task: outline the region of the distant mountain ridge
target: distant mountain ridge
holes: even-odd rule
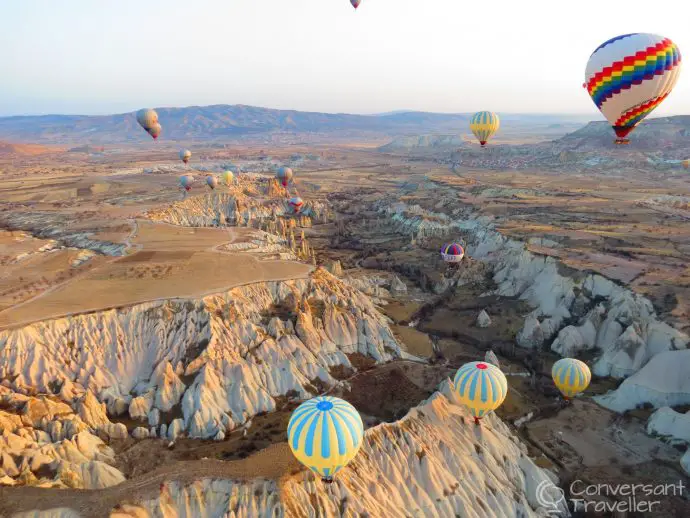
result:
[[[410,135],[428,132],[453,132],[466,131],[470,114],[449,114],[407,111],[399,111],[377,115],[359,115],[340,113],[307,112],[294,110],[282,110],[241,105],[213,105],[178,108],[156,108],[163,128],[162,140],[223,140],[254,135],[283,132],[298,133],[325,133],[353,131],[382,133],[389,135]],[[54,143],[103,143],[144,142],[149,138],[138,126],[133,112],[121,114],[98,116],[64,115],[16,116],[0,118],[0,139],[18,142]],[[508,114],[501,116],[504,121],[522,122],[557,123],[564,117],[553,115]]]

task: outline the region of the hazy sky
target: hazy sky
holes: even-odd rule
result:
[[[465,112],[486,109],[502,112],[549,112],[590,114],[596,119],[598,112],[582,87],[587,58],[600,43],[616,35],[631,32],[655,32],[671,38],[690,56],[690,33],[686,15],[667,6],[656,10],[649,1],[573,0],[566,2],[551,0],[364,0],[356,13],[347,0],[0,0],[0,115],[51,113],[120,113],[146,106],[183,106],[227,103],[328,112],[374,113],[402,109],[448,112]],[[690,113],[690,71],[683,72],[673,94],[654,114]]]

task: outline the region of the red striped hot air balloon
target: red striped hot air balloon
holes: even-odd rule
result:
[[[677,82],[681,66],[681,55],[677,46],[669,39],[655,34],[641,33],[633,33],[615,37],[601,44],[590,57],[586,67],[585,86],[594,103],[611,125],[617,135],[616,144],[628,143],[626,136],[646,117],[667,98]]]

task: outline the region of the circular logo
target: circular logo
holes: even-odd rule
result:
[[[317,409],[321,411],[327,411],[332,409],[334,404],[329,401],[324,400],[319,402],[316,406]]]
[[[550,512],[559,511],[561,507],[560,503],[566,501],[564,490],[555,485],[551,480],[544,480],[538,484],[536,492],[536,500],[539,505]]]

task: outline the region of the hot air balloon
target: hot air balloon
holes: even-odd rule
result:
[[[192,155],[191,151],[190,151],[186,149],[182,149],[179,153],[179,158],[187,165]]]
[[[158,116],[155,110],[151,109],[142,109],[136,112],[136,117],[137,121],[142,127],[145,130],[155,139],[160,133],[161,128],[158,122]]]
[[[498,130],[500,126],[500,120],[497,114],[487,111],[482,111],[474,114],[470,122],[470,128],[472,132],[479,141],[483,148],[487,142]]]
[[[446,243],[441,248],[441,255],[443,260],[448,263],[457,263],[461,262],[464,256],[464,249],[460,244],[456,243]]]
[[[690,159],[686,159],[682,161],[682,164],[685,169],[690,169]]]
[[[229,186],[233,184],[234,180],[234,175],[232,171],[228,170],[225,170],[222,175],[225,185]]]
[[[218,184],[218,180],[214,175],[211,175],[207,176],[206,181],[207,184],[212,190],[216,188]]]
[[[630,142],[624,138],[669,95],[677,81],[681,66],[681,55],[677,46],[669,39],[659,35],[644,33],[634,33],[615,37],[601,44],[590,57],[586,67],[585,77],[586,89],[597,107],[612,126],[617,136],[616,143],[621,144]]]
[[[150,127],[147,131],[155,140],[160,134],[162,129],[160,123],[156,123]]]
[[[290,418],[287,431],[289,445],[297,460],[315,473],[321,476],[323,481],[329,483],[333,481],[333,477],[355,457],[362,444],[364,432],[362,420],[356,409],[346,401],[331,396],[319,396],[305,402],[295,409]]]
[[[357,9],[361,3],[361,0],[350,0],[350,2],[355,9]]]
[[[276,174],[276,177],[280,182],[283,187],[287,187],[293,177],[293,173],[292,169],[283,166],[279,168]]]
[[[192,176],[188,175],[182,175],[179,180],[181,185],[186,191],[190,191],[193,181],[194,183],[194,179]]]
[[[506,398],[508,387],[506,377],[500,369],[486,362],[472,362],[464,365],[457,371],[453,381],[453,387],[455,395],[458,401],[469,409],[475,420],[475,424],[479,424],[480,419],[500,406]]]
[[[591,373],[589,367],[583,362],[579,360],[571,358],[562,358],[555,363],[552,368],[552,377],[555,384],[566,400],[582,392],[589,386],[591,379]]]
[[[295,214],[299,213],[301,210],[303,206],[303,200],[299,197],[291,197],[288,203],[291,208]]]

